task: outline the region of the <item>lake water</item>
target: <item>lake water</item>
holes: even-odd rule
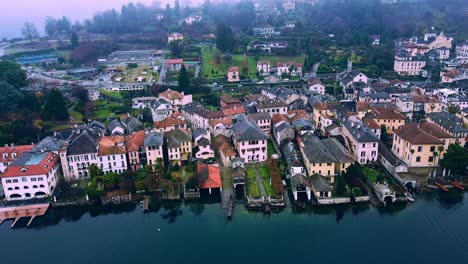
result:
[[[261,213],[249,212],[238,202],[232,222],[226,222],[226,212],[219,203],[199,204],[166,203],[153,209],[151,213],[143,214],[142,209],[136,205],[107,208],[69,208],[49,210],[46,216],[36,219],[31,227],[25,228],[27,220],[18,222],[18,227],[10,230],[11,220],[0,225],[0,264],[27,263],[213,263],[291,263],[298,260],[307,263],[410,263],[438,263],[452,261],[462,263],[468,259],[468,214],[467,195],[461,194],[449,198],[435,193],[417,199],[416,203],[388,208],[376,208],[370,205],[325,207],[303,210],[291,205],[279,213],[272,213],[269,217]]]

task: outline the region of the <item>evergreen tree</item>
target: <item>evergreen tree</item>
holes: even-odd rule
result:
[[[0,114],[4,114],[5,113],[14,111],[18,108],[18,104],[22,101],[23,97],[22,93],[20,91],[10,84],[4,81],[0,81]]]
[[[78,34],[77,36],[76,32],[73,32],[71,36],[71,43],[72,49],[73,49],[79,46]]]
[[[183,91],[188,89],[190,85],[190,77],[188,72],[186,69],[185,65],[182,65],[182,67],[179,73],[178,80],[178,82],[179,90]]]
[[[235,42],[234,37],[232,31],[230,27],[223,23],[219,23],[217,26],[216,35],[216,47],[220,50],[224,52],[233,50]]]
[[[462,146],[458,145],[451,144],[448,149],[444,156],[443,160],[441,161],[441,165],[445,168],[450,169],[452,173],[463,175],[466,173],[468,165],[468,151],[463,148]]]
[[[65,99],[62,94],[59,90],[54,89],[46,92],[44,99],[44,103],[42,111],[42,118],[45,120],[49,120],[64,121],[69,119],[69,114],[65,105],[66,104]]]

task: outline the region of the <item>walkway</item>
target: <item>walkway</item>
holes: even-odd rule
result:
[[[236,197],[235,196],[234,192],[232,188],[228,189],[223,189],[222,192],[222,208],[227,209],[228,207],[229,201],[231,196],[234,197]]]
[[[264,181],[260,174],[258,170],[258,166],[256,164],[254,167],[256,178],[257,185],[258,185],[262,196],[265,197],[267,197],[268,196],[264,185]]]
[[[160,73],[158,82],[156,83],[160,84],[164,84],[165,82],[166,77],[167,73],[167,69],[166,64],[164,60],[162,60],[162,64]]]

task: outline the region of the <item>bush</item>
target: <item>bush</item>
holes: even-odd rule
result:
[[[360,188],[358,187],[354,187],[352,190],[353,195],[354,197],[358,197],[362,195],[362,192]]]
[[[136,63],[127,63],[127,67],[130,68],[137,68],[138,66],[138,64]]]

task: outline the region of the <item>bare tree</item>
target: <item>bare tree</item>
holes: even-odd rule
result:
[[[22,35],[32,43],[33,43],[33,39],[38,37],[38,35],[39,35],[35,25],[33,23],[29,22],[25,22],[23,27],[22,30]]]

